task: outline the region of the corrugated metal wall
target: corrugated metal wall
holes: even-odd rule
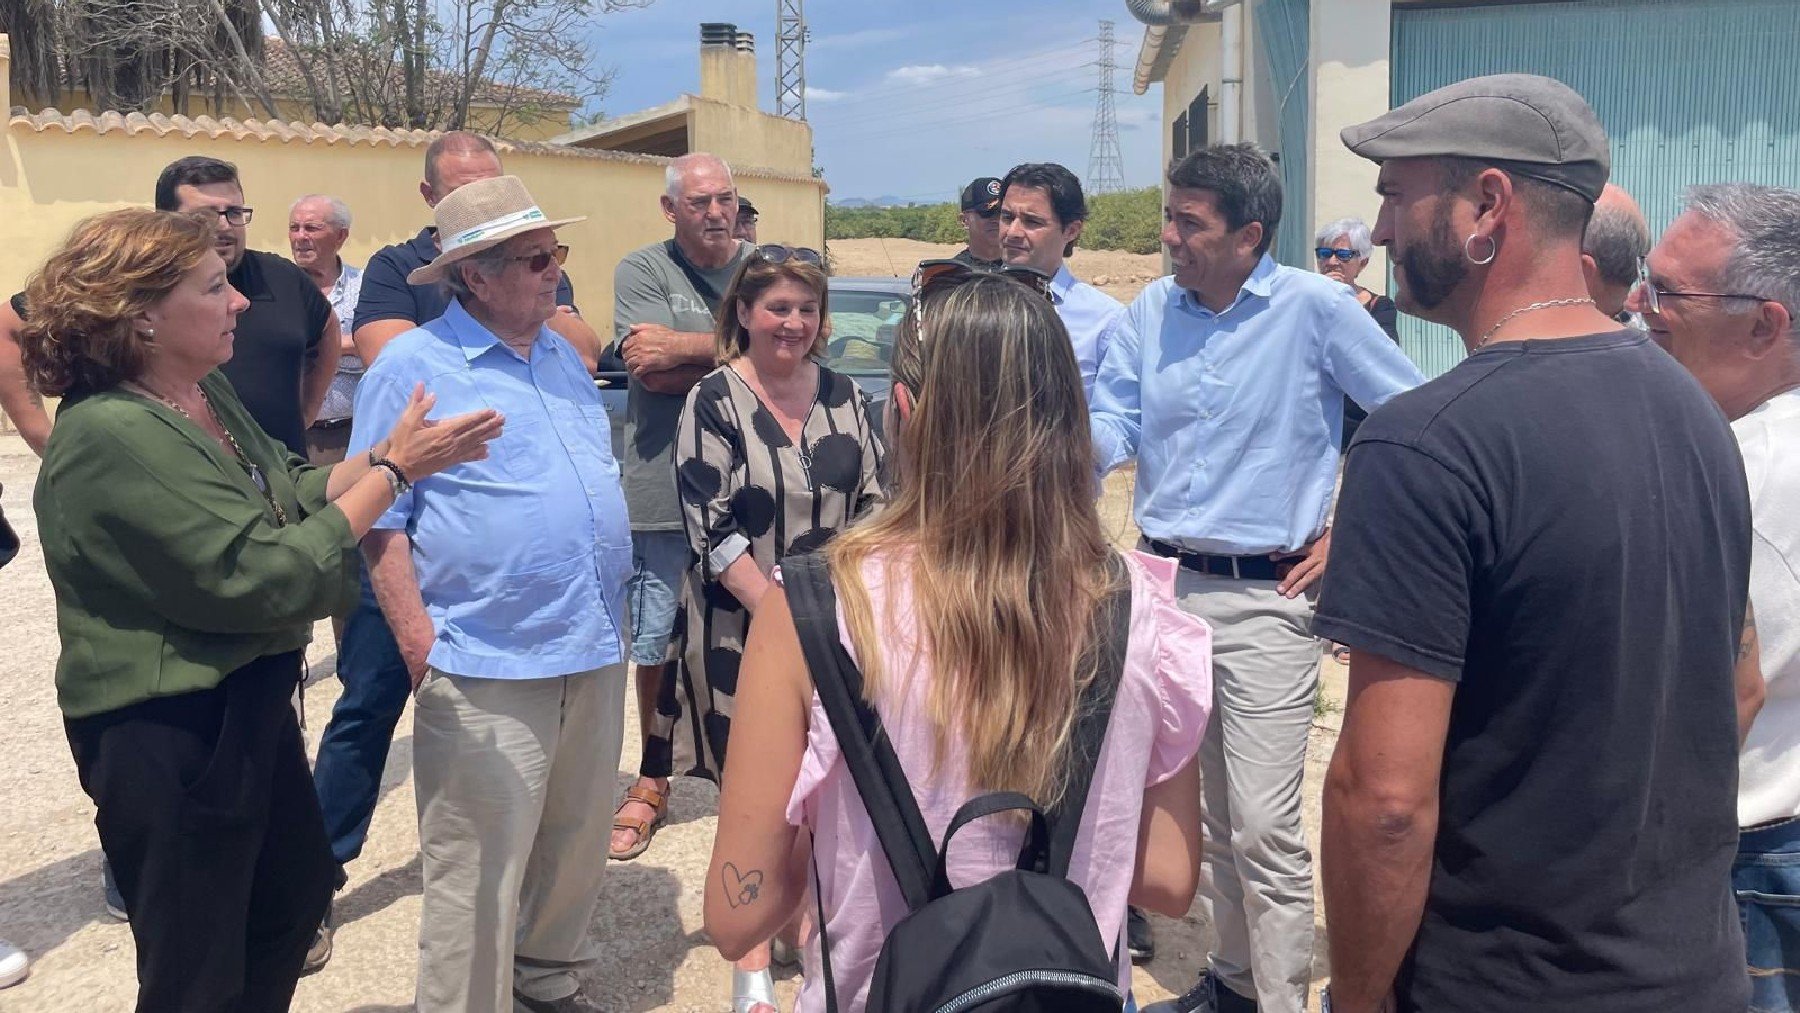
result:
[[[1308,141],[1310,125],[1310,92],[1307,76],[1307,55],[1310,49],[1310,0],[1262,0],[1255,6],[1256,32],[1266,54],[1271,88],[1279,110],[1280,134],[1280,166],[1283,182],[1284,209],[1272,253],[1279,262],[1308,270],[1314,269],[1308,205]]]
[[[1556,77],[1582,93],[1594,107],[1612,138],[1613,180],[1635,195],[1657,235],[1679,211],[1681,190],[1694,182],[1749,181],[1800,188],[1800,110],[1795,70],[1800,64],[1800,0],[1588,0],[1578,2],[1425,10],[1395,8],[1393,23],[1393,101],[1396,105],[1450,82],[1482,74],[1524,71]],[[1402,316],[1402,342],[1429,376],[1444,372],[1462,358],[1462,343],[1445,329]]]

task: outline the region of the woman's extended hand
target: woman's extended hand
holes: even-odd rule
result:
[[[455,465],[487,458],[487,443],[501,433],[504,419],[496,410],[486,409],[436,421],[427,419],[426,415],[435,404],[435,396],[426,392],[424,383],[416,385],[407,407],[396,422],[388,437],[386,457],[404,472],[408,480],[414,482]]]

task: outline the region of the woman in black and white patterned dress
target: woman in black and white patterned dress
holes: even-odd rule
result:
[[[881,449],[864,395],[851,379],[818,363],[828,337],[827,282],[815,251],[764,245],[747,260],[720,302],[717,367],[689,393],[675,443],[676,481],[694,563],[683,588],[684,648],[674,677],[665,682],[646,754],[674,772],[717,779],[723,768],[740,662],[749,624],[777,562],[787,554],[814,550],[881,500]],[[756,976],[733,990],[738,1013],[761,1013],[774,1002],[760,987],[767,982],[767,948],[739,963],[740,976]]]

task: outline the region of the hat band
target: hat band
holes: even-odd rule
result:
[[[535,205],[522,210],[494,219],[458,233],[451,237],[441,245],[441,253],[449,253],[502,231],[513,229],[517,226],[546,220],[546,215]]]

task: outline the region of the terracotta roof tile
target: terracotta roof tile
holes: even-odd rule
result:
[[[442,132],[340,124],[286,122],[180,115],[106,112],[97,115],[81,108],[65,114],[53,107],[35,113],[15,105],[6,124],[11,128],[28,128],[35,134],[58,128],[65,133],[180,135],[185,138],[200,136],[307,144],[313,143],[402,147],[426,147]],[[499,151],[635,164],[665,166],[672,160],[666,157],[585,148],[542,142],[526,142],[489,138]],[[814,182],[813,176],[751,168],[733,169],[736,175],[748,178]]]

